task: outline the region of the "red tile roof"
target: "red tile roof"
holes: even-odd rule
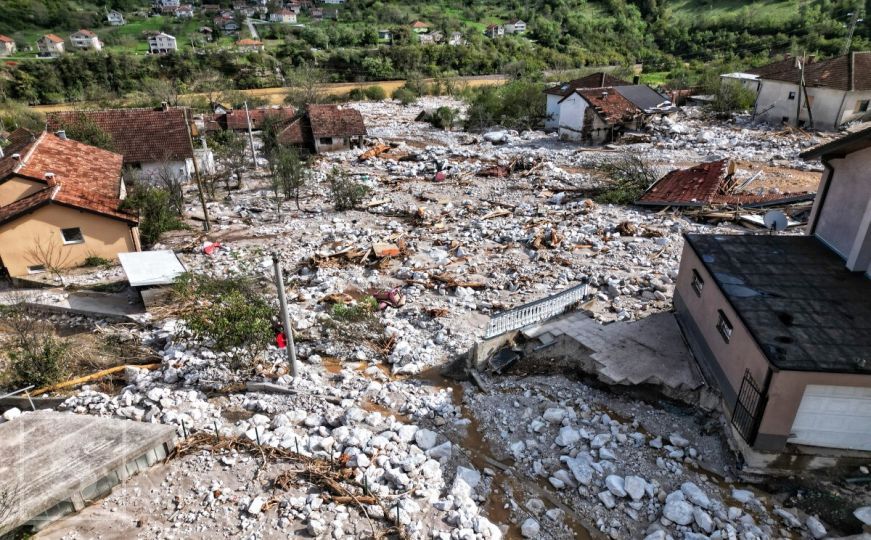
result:
[[[219,122],[226,126],[226,129],[239,130],[248,130],[248,117],[250,117],[252,130],[260,130],[266,118],[275,118],[279,120],[286,120],[292,118],[296,112],[293,107],[287,107],[273,108],[269,108],[261,108],[249,109],[247,118],[244,109],[228,111],[225,115],[216,115]]]
[[[247,38],[236,41],[236,45],[243,46],[262,46],[263,43],[260,41],[248,38]]]
[[[816,62],[808,62],[805,67],[805,84],[809,87],[816,87],[829,88],[844,91],[866,91],[871,90],[871,51],[864,52],[852,52],[848,54]],[[801,73],[795,59],[788,59],[748,71],[764,79],[782,81],[796,84],[800,83]]]
[[[83,35],[89,37],[97,37],[95,36],[97,35],[90,31],[85,29],[81,29],[73,34],[74,35]]]
[[[366,136],[367,132],[361,113],[355,109],[349,108],[340,108],[335,105],[308,105],[307,112],[311,125],[312,134],[315,138],[326,137],[337,137]]]
[[[598,88],[629,85],[630,83],[604,72],[597,72],[578,79],[573,80],[563,84],[548,88],[544,92],[548,94],[564,96],[571,94],[575,89],[584,88]]]
[[[736,170],[730,160],[720,160],[701,164],[687,169],[679,169],[671,171],[649,188],[635,204],[644,205],[682,207],[698,207],[714,205],[741,206],[760,206],[798,200],[812,199],[814,194],[809,192],[789,193],[771,193],[757,194],[746,192],[729,192],[726,187],[727,181]]]
[[[168,160],[176,161],[194,157],[183,108],[155,109],[140,108],[138,109],[123,109],[57,112],[47,114],[48,129],[52,131],[63,129],[63,124],[74,124],[82,114],[95,123],[111,136],[114,150],[123,155],[125,164],[157,162]]]
[[[304,118],[298,117],[290,122],[282,129],[278,132],[278,142],[282,144],[293,145],[302,145],[306,143],[303,125]]]
[[[62,43],[64,40],[58,36],[53,34],[48,34],[44,36],[43,35],[43,39],[46,39],[55,43]]]
[[[429,28],[429,24],[425,23],[421,21],[416,21],[411,25],[413,29],[414,28]]]
[[[629,120],[640,112],[636,106],[611,87],[595,89],[578,89],[574,91],[582,96],[606,122],[610,124],[619,123]]]
[[[43,133],[23,149],[19,158],[8,155],[0,160],[0,183],[12,177],[22,177],[45,185],[44,189],[30,196],[0,208],[0,223],[6,222],[49,202],[65,205],[133,223],[138,222],[136,217],[120,210],[121,174],[123,157],[120,155],[74,141],[62,139],[53,134]]]
[[[5,35],[0,35],[0,42],[9,43],[14,43],[14,40],[11,38]]]

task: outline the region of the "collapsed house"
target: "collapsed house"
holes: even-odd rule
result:
[[[36,137],[24,128],[11,133],[0,157],[0,267],[13,278],[81,265],[90,256],[116,260],[118,253],[139,250],[138,218],[122,209],[121,205],[126,193],[122,172],[122,156],[45,132]]]
[[[871,451],[871,340],[871,185],[867,181],[867,171],[871,165],[871,128],[803,153],[804,159],[821,159],[826,166],[805,235],[687,235],[673,301],[683,332],[710,385],[722,393],[722,409],[731,423],[732,438],[751,467],[784,466],[796,461],[811,467],[813,456],[846,457],[853,451]]]
[[[156,108],[143,108],[54,112],[47,115],[47,126],[50,131],[62,131],[83,121],[93,123],[110,137],[112,150],[122,155],[124,166],[135,169],[142,179],[153,181],[167,175],[177,178],[190,179],[194,173],[194,161],[195,156],[201,172],[213,172],[215,159],[203,140],[202,148],[194,148],[189,130],[189,112],[184,108],[163,106]]]
[[[551,87],[544,90],[546,97],[546,110],[545,129],[555,129],[559,127],[559,116],[561,103],[563,99],[571,94],[574,90],[588,88],[599,88],[630,85],[630,83],[621,79],[604,72],[598,72]]]
[[[561,139],[581,142],[587,144],[602,144],[615,141],[626,132],[638,130],[645,126],[652,117],[671,114],[678,109],[666,98],[645,85],[629,85],[588,89],[576,88],[559,101],[558,131]]]
[[[677,169],[669,172],[654,184],[636,201],[637,205],[681,208],[723,206],[727,207],[758,208],[791,204],[814,200],[814,193],[809,192],[787,193],[767,190],[763,188],[754,189],[753,182],[761,172],[743,180],[736,175],[737,169],[735,161],[725,159],[700,164],[686,169]]]
[[[364,138],[367,132],[361,113],[355,109],[333,105],[308,105],[305,110],[284,124],[280,129],[278,135],[278,143],[297,148],[304,153],[318,153],[334,151],[339,151],[362,147]]]

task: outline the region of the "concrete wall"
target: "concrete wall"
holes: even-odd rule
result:
[[[359,147],[362,143],[362,137],[332,137],[330,143],[322,143],[319,139],[315,139],[315,149],[316,153],[347,150],[352,147]]]
[[[760,427],[755,447],[761,449],[779,450],[783,448],[789,438],[793,423],[807,385],[823,385],[871,388],[871,375],[864,375],[836,373],[782,371],[774,373],[769,390],[769,400]]]
[[[547,117],[544,123],[545,129],[556,129],[559,125],[560,106],[559,102],[562,98],[562,96],[547,94],[546,97],[546,113]]]
[[[20,178],[12,178],[0,185],[0,207],[6,206],[19,199],[23,198],[46,188],[46,184],[44,184]]]
[[[856,111],[858,102],[865,100],[871,100],[871,90],[867,91],[859,92],[851,92],[847,94],[842,110],[843,112],[840,120],[840,124],[851,122],[857,120],[867,119],[871,118],[871,106],[867,112]]]
[[[37,244],[54,246],[56,254],[55,261],[65,267],[80,266],[88,256],[94,255],[109,259],[116,259],[119,252],[135,251],[139,249],[138,230],[124,222],[53,204],[49,204],[0,227],[0,258],[11,276],[28,276],[28,266],[39,264],[31,252]],[[63,245],[60,229],[79,227],[84,238],[84,243]]]
[[[871,147],[851,154],[842,159],[833,159],[829,163],[833,170],[831,179],[826,182],[826,172],[824,174],[816,204],[815,215],[812,222],[814,234],[847,260],[856,249],[856,255],[861,255],[863,250],[871,250],[871,240],[867,222],[871,217],[871,184],[868,180],[868,171],[871,164]],[[869,271],[867,261],[858,256],[853,271]]]
[[[141,179],[153,182],[158,182],[165,169],[171,171],[173,174],[186,180],[190,179],[193,172],[193,165],[191,160],[164,161],[155,162],[141,163],[139,171]]]
[[[761,80],[755,109],[758,117],[772,124],[780,124],[786,117],[791,124],[795,124],[796,110],[799,98],[801,99],[801,109],[799,119],[809,125],[810,118],[805,97],[799,94],[799,85],[781,81]],[[856,101],[871,98],[871,92],[846,92],[832,89],[807,87],[807,93],[812,103],[811,107],[814,129],[836,129],[843,123],[862,117],[864,113],[855,113]],[[795,99],[789,100],[790,91],[795,93]]]
[[[583,136],[582,135],[585,112],[588,107],[588,103],[579,95],[574,93],[569,96],[560,104],[559,115],[559,137],[564,140],[581,141]]]

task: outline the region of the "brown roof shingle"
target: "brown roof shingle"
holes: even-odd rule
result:
[[[821,61],[815,62],[807,62],[805,69],[805,84],[809,87],[829,88],[844,91],[866,91],[871,90],[871,51],[855,52]],[[801,77],[801,71],[794,59],[788,59],[748,71],[764,79],[781,81],[799,84]]]
[[[337,137],[366,136],[367,132],[361,113],[355,109],[349,108],[341,108],[335,105],[308,105],[307,111],[311,125],[312,134],[315,138],[326,137]]]
[[[641,111],[631,102],[624,97],[613,88],[607,87],[608,88],[586,89],[578,89],[574,91],[582,96],[608,124],[618,123],[629,120]]]
[[[575,89],[586,88],[601,88],[605,87],[630,85],[631,83],[628,82],[604,72],[597,72],[578,79],[573,80],[563,84],[554,86],[543,91],[547,94],[557,95],[565,97],[572,93]]]
[[[47,114],[48,129],[52,131],[63,129],[64,125],[74,124],[83,115],[92,121],[111,136],[113,144],[113,150],[124,156],[124,164],[158,162],[168,160],[176,161],[194,157],[183,108],[153,109],[139,108],[137,109],[122,109],[56,112]]]
[[[229,111],[224,115],[224,122],[226,129],[239,130],[248,130],[248,117],[250,117],[252,130],[260,130],[266,118],[274,118],[278,120],[287,120],[293,117],[296,111],[293,107],[283,107],[279,108],[261,108],[249,109],[247,117],[245,110],[235,110]],[[220,117],[217,121],[221,122]]]

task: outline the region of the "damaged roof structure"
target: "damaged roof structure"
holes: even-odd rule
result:
[[[280,130],[278,136],[279,143],[304,149],[314,153],[343,150],[361,146],[363,137],[368,134],[362,116],[356,109],[334,105],[308,105],[304,111],[288,122]]]
[[[755,177],[741,183],[735,176],[737,168],[733,161],[725,159],[700,164],[686,169],[676,169],[668,173],[647,190],[635,204],[650,206],[693,207],[725,206],[750,208],[781,205],[813,200],[814,194],[809,192],[793,193],[743,191]]]

